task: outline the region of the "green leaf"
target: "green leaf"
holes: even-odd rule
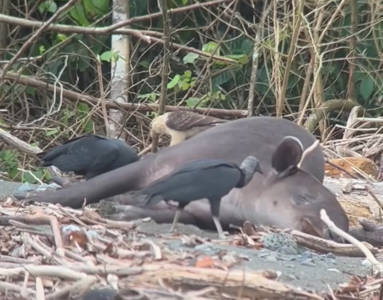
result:
[[[67,39],[67,35],[59,33],[57,36],[57,40],[61,42],[62,41],[66,40]]]
[[[95,20],[100,12],[93,4],[92,1],[88,0],[82,0],[83,5],[85,10],[85,12],[87,15],[89,17],[94,20],[94,18]]]
[[[81,4],[81,3],[77,2],[74,7],[70,10],[70,16],[80,25],[86,27],[88,27],[90,24],[87,18],[83,7]]]
[[[167,89],[171,89],[175,87],[178,83],[181,78],[181,77],[178,73],[167,85]]]
[[[41,180],[42,178],[43,180],[44,174],[43,170],[39,169],[41,170],[37,170],[33,172],[32,172],[37,178]]]
[[[186,65],[188,63],[193,64],[195,63],[195,59],[196,61],[199,57],[199,55],[194,53],[189,53],[183,57],[183,61]]]
[[[101,16],[107,14],[109,11],[110,6],[109,1],[110,0],[91,0],[92,4],[99,12],[98,16]],[[139,1],[142,2],[144,1]],[[144,3],[145,5],[145,2]]]
[[[239,54],[241,55],[228,55],[224,56],[230,59],[236,60],[239,63],[243,65],[248,63],[249,59],[249,57],[248,56],[244,54]]]
[[[115,56],[113,52],[114,51],[107,51],[103,53],[102,53],[100,57],[102,61],[104,61],[111,62],[112,60],[112,58],[113,60]]]
[[[188,78],[191,78],[192,72],[188,70],[187,69],[184,73],[184,76]]]
[[[89,105],[85,103],[79,103],[77,107],[78,111],[81,112],[88,113],[90,110]]]
[[[208,43],[204,45],[203,44],[202,51],[205,52],[210,53],[210,54],[214,53],[214,52],[218,45],[216,45],[218,44],[214,42],[210,42]],[[219,55],[220,52],[219,49],[215,52],[215,55]]]
[[[49,136],[57,134],[59,132],[58,128],[53,128],[53,129],[46,132],[46,137],[50,137]]]
[[[212,79],[213,91],[214,92],[218,91],[218,86],[219,86],[227,82],[233,78],[233,73],[229,71],[227,71],[220,74],[221,75],[216,76]]]
[[[150,100],[148,101],[154,102],[156,101],[159,95],[159,93],[153,93],[155,92],[151,93],[150,93],[139,95],[136,97],[139,99]]]
[[[12,180],[16,179],[19,174],[19,171],[15,168],[11,169],[8,171],[8,174],[11,180]]]
[[[181,85],[181,89],[184,91],[188,89],[190,86],[190,84],[186,81],[182,81]]]
[[[42,14],[46,11],[51,12],[49,13],[54,13],[56,12],[58,8],[56,3],[54,1],[50,0],[43,2],[39,5],[38,9],[41,14]]]
[[[23,182],[27,182],[31,184],[33,184],[37,183],[37,180],[28,172],[23,172],[22,176],[23,178]]]
[[[85,129],[86,133],[92,132],[93,130],[93,126],[94,124],[92,120],[88,120],[86,124],[85,125]]]
[[[374,90],[374,82],[370,76],[368,74],[367,76],[363,78],[359,86],[360,94],[364,99],[365,100],[369,99]]]
[[[40,54],[43,54],[46,50],[44,46],[40,46],[39,49]]]
[[[187,106],[190,107],[195,107],[199,102],[199,106],[198,104],[197,108],[199,107],[203,107],[204,103],[203,102],[200,98],[192,97],[189,98],[185,101]]]

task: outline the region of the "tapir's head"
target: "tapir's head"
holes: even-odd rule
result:
[[[349,221],[345,212],[335,197],[336,196],[314,177],[299,168],[299,164],[302,158],[304,151],[302,144],[297,138],[289,136],[283,139],[281,143],[277,146],[272,156],[272,170],[265,182],[265,188],[257,202],[259,201],[258,208],[265,207],[265,214],[277,216],[277,219],[270,221],[279,227],[286,228],[293,228],[322,238],[339,240],[334,233],[330,232],[327,226],[320,218],[320,210],[325,209],[330,219],[340,228],[345,231],[348,231]],[[275,213],[278,210],[280,214]]]

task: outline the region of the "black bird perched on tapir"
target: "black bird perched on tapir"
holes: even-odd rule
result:
[[[214,223],[218,232],[220,238],[225,238],[219,218],[220,203],[222,198],[230,192],[234,188],[242,188],[250,182],[256,172],[263,174],[258,161],[255,157],[249,156],[243,161],[239,167],[235,164],[224,160],[213,159],[199,160],[195,160],[176,169],[166,176],[161,178],[139,192],[146,195],[144,205],[154,205],[162,200],[167,201],[172,200],[179,203],[177,209],[170,231],[174,230],[182,211],[190,202],[207,198],[210,204],[210,208]]]
[[[77,175],[85,176],[85,179],[88,180],[99,175],[121,167],[139,160],[135,150],[124,142],[118,139],[109,138],[96,135],[84,135],[67,141],[62,145],[55,147],[50,150],[36,154],[42,161],[41,166],[45,167],[54,166],[63,172],[73,172]]]

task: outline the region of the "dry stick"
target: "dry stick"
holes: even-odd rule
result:
[[[106,134],[107,137],[110,137],[110,125],[108,120],[108,116],[105,103],[105,92],[103,84],[103,80],[101,63],[100,58],[98,55],[96,58],[97,70],[99,86],[100,96],[100,102],[102,110],[102,113],[104,121]],[[92,50],[89,52],[93,54]]]
[[[33,156],[35,157],[37,153],[41,152],[42,150],[36,146],[32,147],[27,143],[19,139],[8,132],[2,129],[0,129],[0,139],[4,141],[6,143],[28,155]],[[47,169],[51,176],[61,175],[60,174],[60,173],[56,167],[48,167]]]
[[[281,92],[277,100],[276,107],[276,116],[281,118],[283,111],[284,106],[287,101],[285,97],[286,97],[286,93],[289,76],[290,71],[299,35],[301,28],[302,14],[304,6],[304,0],[300,0],[298,5],[294,22],[293,29],[293,34],[291,40],[290,47],[287,58],[284,77],[283,79]],[[297,3],[294,0],[293,3]]]
[[[232,24],[235,14],[233,13],[230,18],[229,22],[226,29],[221,38],[218,42],[217,45],[212,53],[210,54],[203,67],[200,71],[195,81],[195,83],[205,80],[206,80],[207,76],[207,75],[206,71],[211,64],[212,61],[215,54],[218,50],[224,39],[230,29],[230,25]],[[193,89],[189,89],[181,100],[177,105],[178,106],[182,105],[187,99]],[[196,96],[202,87],[201,83],[195,90],[192,96],[192,97],[196,97]],[[203,98],[201,98],[193,107],[194,109],[198,107],[198,105],[202,102]],[[234,5],[234,11],[236,11],[237,3],[238,5],[238,0],[237,1],[233,1]],[[202,75],[205,74],[205,76],[201,79]]]
[[[383,209],[383,205],[372,191],[370,187],[366,185],[365,188],[369,195],[370,195],[380,208],[382,211]]]
[[[349,242],[356,246],[363,252],[366,257],[371,263],[374,266],[381,272],[383,271],[383,264],[380,263],[367,248],[367,247],[355,238],[349,234],[345,232],[336,226],[333,221],[329,218],[326,212],[326,210],[322,209],[320,211],[320,216],[322,220],[329,228],[331,230],[348,241]]]
[[[158,115],[164,114],[166,110],[167,90],[168,77],[170,60],[170,55],[171,51],[170,46],[170,34],[171,36],[170,30],[168,13],[167,2],[166,0],[160,0],[160,9],[162,13],[163,18],[164,34],[164,59],[162,69],[161,80],[162,78],[161,87],[161,97],[159,102]],[[153,134],[151,150],[153,153],[157,152],[158,143],[159,139],[159,133]]]
[[[309,87],[311,80],[311,76],[313,72],[314,68],[314,55],[311,54],[311,58],[308,66],[306,69],[306,74],[304,82],[299,103],[299,108],[298,113],[303,111],[303,108],[307,100],[306,95],[307,95],[307,91]],[[306,26],[305,28],[304,26],[303,31],[307,40],[309,40],[309,34]]]
[[[90,28],[53,24],[55,25],[48,26],[48,30],[56,32],[65,33],[71,33],[91,35],[99,35],[108,33],[104,28],[100,28],[88,27]],[[151,35],[158,35],[158,32],[143,31],[128,29],[120,29],[114,31],[113,34],[129,35],[134,36],[143,41],[151,45],[153,41],[154,42],[163,44],[165,42],[158,38]],[[0,22],[7,23],[24,27],[32,27],[37,28],[41,27],[45,23],[16,18],[0,14]],[[203,57],[210,57],[211,54],[197,49],[174,43],[171,44],[174,49],[180,49],[186,52],[189,52],[197,54]],[[213,59],[225,62],[229,64],[233,64],[238,65],[238,62],[232,59],[216,55]]]
[[[73,291],[85,291],[89,290],[92,286],[98,282],[100,280],[95,276],[88,276],[80,280],[75,283],[64,288],[56,291],[54,293],[50,294],[46,297],[46,300],[54,299],[58,299],[69,294]]]
[[[315,55],[318,56],[319,64],[316,71],[314,75],[314,80],[309,94],[307,98],[307,100],[300,114],[297,124],[301,126],[303,122],[303,118],[310,102],[309,100],[310,100],[314,93],[316,85],[322,69],[323,59],[324,53],[320,53],[316,45],[313,37],[311,32],[307,31],[311,40]],[[307,23],[305,24],[309,24],[309,23],[302,15],[302,19]],[[315,63],[314,66],[315,68]]]
[[[62,88],[37,79],[36,78],[17,74],[12,72],[8,72],[5,77],[6,79],[15,81],[21,84],[40,89],[41,90],[62,93],[62,97],[74,102],[81,101],[93,105],[97,105],[100,101],[98,98],[68,90]],[[248,114],[246,110],[234,110],[224,109],[204,108],[192,109],[187,107],[167,106],[166,111],[177,111],[179,110],[196,112],[203,114],[209,113],[209,115],[215,116],[244,117]],[[159,104],[144,104],[122,103],[116,103],[106,97],[106,107],[109,108],[119,109],[134,110],[141,112],[155,111],[159,109]]]
[[[272,0],[266,9],[267,0],[265,1],[263,6],[264,6],[263,12],[260,24],[256,32],[255,39],[253,47],[252,64],[252,70],[251,74],[249,87],[248,106],[248,117],[254,116],[254,101],[256,88],[258,69],[259,58],[261,51],[261,40],[263,39],[264,33],[265,21],[269,14],[273,4]],[[252,5],[254,9],[254,3],[252,0]]]
[[[302,157],[298,165],[298,168],[300,168],[306,156],[310,153],[315,150],[315,148],[319,145],[319,141],[317,139],[311,146],[306,149],[302,155]],[[352,178],[357,179],[356,177],[351,174],[346,170],[345,169],[338,166],[332,163],[326,159],[325,158],[325,162],[338,169],[339,170],[344,172]]]
[[[319,145],[319,141],[317,140],[315,141],[314,142],[314,143],[303,152],[301,159],[298,165],[298,168],[300,168],[306,156],[310,153],[315,150],[315,148]]]
[[[7,72],[11,67],[25,51],[27,49],[39,38],[41,33],[47,29],[49,25],[59,17],[63,12],[67,10],[72,6],[74,5],[77,0],[69,0],[66,4],[56,11],[56,13],[35,32],[24,44],[20,49],[6,65],[4,66],[3,71],[0,77],[1,80],[3,80],[5,75]]]
[[[42,282],[41,277],[36,277],[36,300],[43,300],[47,299],[45,298],[44,287]]]

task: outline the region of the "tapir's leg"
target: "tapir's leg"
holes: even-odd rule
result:
[[[148,207],[140,207],[128,205],[118,205],[116,213],[108,217],[109,219],[116,220],[131,221],[150,217],[154,221],[159,224],[171,224],[173,221],[177,210],[177,206],[169,205],[162,201],[154,206]],[[183,224],[195,225],[195,226],[199,227],[198,220],[191,214],[187,210],[183,210],[180,215],[179,222]]]

